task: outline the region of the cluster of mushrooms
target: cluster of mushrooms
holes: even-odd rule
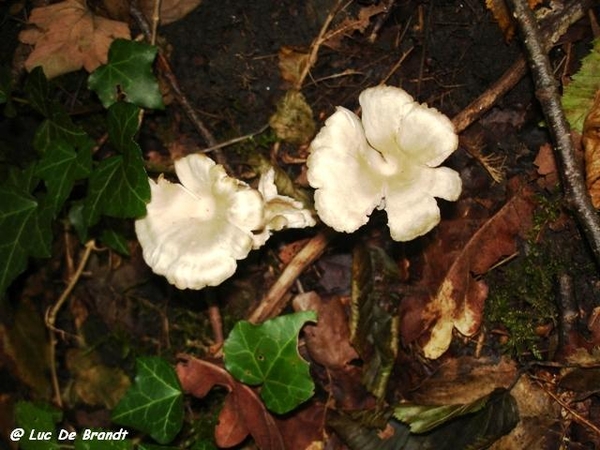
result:
[[[389,86],[377,86],[365,90],[359,96],[362,118],[339,106],[311,143],[307,162],[309,183],[314,189],[315,210],[322,222],[339,232],[352,233],[366,223],[374,209],[385,209],[392,238],[397,241],[409,241],[427,233],[440,222],[440,212],[435,197],[454,202],[460,196],[462,184],[458,172],[446,167],[437,167],[458,147],[458,139],[451,121],[437,110],[418,103],[402,89]],[[161,176],[157,181],[150,180],[152,194],[145,217],[136,221],[135,228],[147,264],[179,289],[199,289],[220,284],[235,273],[238,261],[245,258],[250,251],[264,245],[273,232],[288,228],[301,228],[315,226],[314,214],[300,202],[277,192],[273,168],[261,176],[257,189],[227,175],[224,168],[203,154],[192,154],[175,161],[175,170],[180,183],[172,183]]]

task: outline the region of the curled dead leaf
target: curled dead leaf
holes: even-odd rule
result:
[[[346,314],[340,297],[335,296],[328,299],[322,299],[316,292],[309,292],[297,295],[293,301],[295,311],[316,311],[319,319],[316,325],[307,324],[304,328],[304,332],[307,348],[312,359],[324,366],[332,369],[345,367],[351,361],[358,358],[357,351],[350,345],[350,332],[348,324],[348,318]]]
[[[584,153],[586,172],[586,185],[593,204],[596,209],[600,208],[600,90],[595,95],[594,103],[584,122],[582,138],[582,144],[584,149]]]
[[[198,398],[202,398],[216,385],[225,387],[229,392],[219,416],[219,422],[215,430],[215,440],[218,446],[228,448],[240,444],[249,433],[254,439],[259,448],[263,450],[284,450],[284,445],[282,437],[273,418],[255,392],[247,386],[238,382],[223,368],[216,364],[186,355],[178,355],[179,361],[176,367],[178,377],[184,391]]]
[[[517,249],[517,236],[523,237],[530,227],[535,204],[533,192],[527,189],[523,189],[506,203],[498,212],[483,224],[462,249],[449,268],[437,292],[423,311],[421,319],[430,333],[423,347],[425,356],[434,360],[446,352],[451,342],[454,327],[464,336],[471,336],[479,329],[483,316],[484,303],[488,292],[487,285],[477,277],[486,272],[503,257],[515,253]]]
[[[160,4],[160,24],[165,25],[174,22],[183,18],[201,4],[202,0],[162,0]],[[148,20],[152,20],[155,2],[154,0],[142,0],[140,3],[140,7],[148,19]]]
[[[51,78],[83,68],[90,73],[101,65],[106,63],[108,50],[113,40],[117,38],[131,39],[128,24],[112,20],[93,14],[87,7],[83,0],[66,0],[49,6],[34,8],[29,18],[28,24],[34,26],[21,32],[18,39],[23,43],[33,45],[34,49],[25,62],[25,68],[29,71],[38,66],[42,67],[47,78]]]

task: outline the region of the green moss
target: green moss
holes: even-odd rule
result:
[[[507,351],[522,356],[533,354],[536,358],[541,359],[544,345],[543,338],[536,333],[536,327],[551,323],[555,325],[558,311],[555,301],[555,277],[569,266],[570,257],[557,241],[546,236],[541,239],[548,224],[557,219],[560,212],[559,199],[540,197],[529,239],[525,243],[520,257],[490,273],[486,278],[490,288],[490,293],[486,303],[485,317],[489,329],[501,325],[505,327],[509,337],[504,345]]]

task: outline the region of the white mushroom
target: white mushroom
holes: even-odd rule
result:
[[[207,286],[217,286],[236,272],[237,260],[245,258],[253,247],[254,241],[253,231],[262,228],[264,215],[264,204],[260,193],[242,182],[228,176],[223,168],[204,155],[193,154],[175,162],[175,170],[181,184],[174,184],[161,177],[157,182],[150,180],[152,198],[147,207],[147,215],[135,223],[136,232],[142,247],[145,261],[155,273],[165,276],[170,283],[181,289],[201,289]]]
[[[259,181],[258,190],[261,194],[265,203],[263,230],[254,234],[254,249],[263,245],[271,235],[273,231],[279,231],[286,228],[299,228],[312,227],[316,223],[310,211],[304,208],[302,202],[296,200],[290,197],[278,194],[277,188],[275,184],[275,172],[272,167],[261,176]]]
[[[311,153],[307,162],[309,183],[315,190],[315,205],[319,217],[336,231],[353,232],[366,223],[375,208],[386,210],[392,238],[398,241],[409,241],[430,231],[440,220],[440,210],[434,197],[455,201],[460,195],[462,183],[457,172],[446,167],[437,167],[458,147],[458,139],[451,121],[437,110],[415,102],[412,97],[400,88],[381,86],[364,90],[358,98],[362,108],[362,121],[354,113],[340,106],[311,143]]]

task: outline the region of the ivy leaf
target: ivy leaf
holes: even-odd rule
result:
[[[62,412],[46,404],[38,404],[30,402],[18,402],[15,407],[15,420],[18,427],[23,428],[25,433],[19,443],[19,448],[23,450],[56,450],[60,449],[56,436],[55,429],[56,423],[62,420]],[[42,440],[38,433],[51,433],[51,438],[48,440]],[[30,439],[31,432],[36,440]]]
[[[84,152],[90,152],[94,145],[94,141],[88,136],[86,132],[74,124],[62,106],[50,99],[50,89],[49,84],[41,68],[37,66],[28,76],[25,86],[25,91],[32,107],[47,119],[37,128],[33,143],[34,147],[40,154],[44,154],[49,146],[53,144],[56,140],[64,140],[74,147]]]
[[[74,450],[130,450],[134,448],[133,441],[128,439],[116,440],[109,440],[87,439],[85,440],[81,439],[81,433],[78,433],[78,439],[75,440],[74,445]]]
[[[565,114],[572,128],[582,134],[584,121],[594,102],[595,93],[600,89],[600,38],[596,38],[594,42],[591,53],[582,59],[581,69],[573,76],[573,81],[566,86],[563,93],[562,102]]]
[[[260,394],[267,408],[281,415],[290,411],[313,395],[314,385],[309,373],[309,364],[298,355],[298,333],[306,321],[316,321],[316,313],[311,310],[274,318],[256,326],[246,321],[237,322],[224,344],[225,367],[233,376],[242,382],[251,385],[263,385]]]
[[[158,357],[141,357],[136,360],[137,375],[132,386],[112,412],[112,420],[121,425],[132,427],[149,434],[153,439],[162,444],[170,442],[181,429],[184,414],[183,405],[183,394],[175,371],[167,362]]]
[[[128,246],[128,241],[122,234],[115,230],[111,228],[107,228],[102,231],[100,239],[103,244],[109,247],[118,253],[124,256],[129,256],[130,254]]]
[[[73,187],[76,180],[84,178],[88,176],[91,170],[91,149],[88,147],[77,153],[73,147],[65,141],[59,140],[55,140],[50,143],[43,156],[36,168],[36,175],[43,179],[46,185],[48,192],[48,201],[54,212],[58,212],[69,195]]]
[[[139,125],[139,108],[131,104],[119,102],[110,107],[108,113],[108,130],[109,138],[120,154],[104,159],[92,173],[89,180],[89,188],[83,212],[85,223],[90,226],[96,223],[102,214],[114,217],[125,218],[134,218],[144,215],[146,211],[146,204],[150,199],[150,188],[141,151],[138,145],[133,139]]]
[[[152,71],[152,65],[157,53],[157,47],[146,44],[122,39],[115,39],[111,45],[108,55],[108,63],[95,70],[88,78],[88,87],[97,93],[105,108],[109,108],[123,96],[126,101],[141,107],[156,109],[163,109],[164,105],[157,81]]]
[[[51,256],[49,247],[52,237],[50,226],[50,217],[47,211],[39,209],[39,202],[29,194],[2,187],[0,191],[0,204],[2,208],[0,212],[0,293],[3,293],[10,284],[19,274],[25,270],[29,256],[46,257]]]

